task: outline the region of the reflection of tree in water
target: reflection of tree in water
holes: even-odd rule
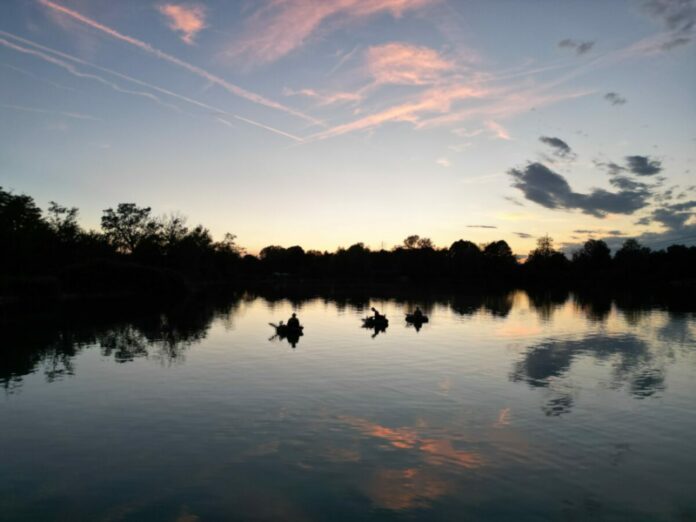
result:
[[[573,396],[569,394],[560,394],[555,396],[546,402],[542,409],[547,416],[558,416],[569,412],[574,404]]]
[[[542,409],[548,415],[558,415],[568,412],[573,405],[573,396],[566,390],[558,391],[558,381],[567,375],[574,361],[583,356],[590,356],[600,361],[613,360],[611,388],[618,389],[627,384],[631,394],[636,398],[646,398],[664,390],[664,369],[655,366],[655,358],[647,343],[634,335],[627,334],[619,336],[592,335],[579,340],[550,340],[531,347],[522,360],[514,365],[510,378],[513,382],[525,382],[532,387],[546,388],[552,391],[552,397]]]
[[[551,320],[555,311],[566,303],[569,297],[569,292],[564,289],[547,289],[543,290],[533,289],[529,289],[527,293],[530,305],[537,313],[542,320],[547,321]]]
[[[456,295],[451,297],[449,304],[452,310],[461,315],[473,315],[480,312],[485,312],[495,317],[507,317],[513,307],[514,299],[514,292],[504,292],[506,293],[494,294],[464,295]]]
[[[148,356],[148,342],[144,335],[136,328],[129,323],[118,328],[110,330],[99,336],[98,341],[101,347],[102,354],[107,357],[113,357],[116,362],[120,363],[129,362],[138,357]]]
[[[604,322],[610,313],[612,308],[612,300],[610,295],[603,293],[593,293],[577,292],[573,294],[573,300],[576,307],[585,314],[588,319],[593,322]]]
[[[170,365],[180,361],[186,349],[204,338],[213,319],[220,316],[229,318],[238,307],[239,301],[237,297],[222,297],[214,299],[199,299],[194,302],[183,302],[163,309],[153,304],[133,307],[112,305],[86,307],[68,310],[52,311],[44,317],[34,315],[17,317],[7,324],[3,324],[3,336],[8,342],[8,348],[0,352],[2,359],[0,366],[0,385],[10,392],[21,384],[23,376],[42,370],[49,382],[74,373],[73,358],[84,349],[98,344],[104,356],[113,357],[116,362],[125,363],[140,357],[149,357]]]

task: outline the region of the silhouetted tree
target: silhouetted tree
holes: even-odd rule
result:
[[[426,237],[422,237],[424,238],[419,238],[417,242],[417,247],[420,249],[433,249],[434,247],[433,243],[431,239]]]
[[[485,246],[483,250],[484,259],[486,263],[490,268],[491,273],[503,276],[509,276],[517,264],[516,259],[512,251],[507,242],[503,240],[499,240],[490,243]]]
[[[581,274],[586,275],[591,273],[596,276],[601,272],[608,270],[611,264],[611,251],[605,242],[600,240],[591,239],[585,242],[583,246],[572,254],[572,262],[575,267]]]
[[[570,263],[563,253],[555,249],[553,245],[553,239],[547,235],[537,240],[537,247],[529,253],[525,266],[528,273],[536,278],[543,277],[548,279],[561,276]]]
[[[405,238],[403,242],[404,247],[408,249],[413,249],[417,247],[420,239],[419,235],[410,235]]]
[[[651,253],[650,249],[641,245],[636,239],[627,239],[616,253],[614,259],[615,269],[619,277],[624,278],[630,278],[643,277],[647,276],[650,269]]]
[[[450,268],[453,275],[460,277],[475,277],[482,271],[484,264],[484,254],[477,245],[470,241],[460,240],[456,241],[449,247],[448,254],[450,262]],[[500,248],[500,244],[492,249]]]
[[[74,241],[81,232],[81,230],[77,222],[78,210],[76,207],[68,208],[60,205],[51,200],[47,213],[47,221],[49,226],[56,236],[63,241]]]
[[[185,238],[189,231],[186,225],[186,218],[179,214],[173,213],[160,219],[160,228],[162,240],[165,248],[170,249],[179,243]]]
[[[664,287],[688,287],[696,278],[696,246],[672,245],[665,250],[652,251],[633,240],[627,240],[612,261],[609,249],[603,241],[589,240],[573,254],[572,263],[554,247],[551,237],[542,237],[524,265],[519,265],[508,244],[502,240],[479,246],[467,240],[454,241],[447,249],[437,249],[428,237],[409,235],[400,246],[390,250],[372,251],[361,242],[333,252],[307,251],[297,245],[288,248],[272,245],[261,250],[259,257],[246,255],[233,234],[226,234],[220,241],[214,241],[209,230],[201,225],[189,228],[184,217],[177,213],[155,219],[148,208],[125,202],[105,210],[102,219],[102,232],[82,230],[77,222],[78,210],[51,202],[45,215],[30,196],[14,194],[0,189],[0,294],[46,296],[60,292],[102,294],[112,292],[169,295],[188,291],[194,283],[228,282],[240,277],[260,278],[276,273],[315,278],[348,278],[418,284],[453,278],[475,284],[514,284],[527,281],[567,290],[569,282],[590,279],[632,286],[660,283]],[[606,307],[595,315],[601,317]]]
[[[121,253],[132,253],[146,240],[151,240],[158,235],[162,227],[151,215],[151,207],[139,207],[133,203],[120,203],[115,211],[111,208],[105,209],[101,221],[102,228],[107,239]]]

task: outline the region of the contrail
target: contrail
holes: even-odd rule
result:
[[[63,116],[81,120],[100,121],[99,118],[84,114],[72,112],[67,112],[44,109],[8,104],[0,104],[0,108],[10,109],[20,111]]]
[[[291,134],[275,128],[226,111],[197,100],[174,92],[164,88],[86,61],[66,53],[47,47],[27,39],[0,30],[0,35],[15,39],[27,45],[33,46],[47,53],[51,53],[84,66],[90,67],[174,98],[210,111],[215,114],[232,117],[258,127],[303,143],[303,139]],[[121,92],[146,96],[165,106],[179,110],[178,107],[162,102],[159,98],[151,94],[123,89],[97,76],[76,71],[72,65],[40,52],[20,47],[0,38],[0,44],[8,44],[13,48],[22,52],[28,52],[57,65],[58,65],[79,76],[95,79]],[[229,127],[229,122],[218,117],[215,119]]]
[[[41,77],[31,72],[15,66],[5,63],[1,63],[2,66],[13,70],[39,81],[63,90],[75,91],[75,89],[71,87],[65,86],[52,81]]]
[[[233,117],[249,124],[254,125],[259,127],[279,134],[285,136],[298,142],[303,142],[303,139],[293,135],[254,121],[243,117],[238,115],[233,115]]]
[[[175,110],[180,111],[178,107],[164,102],[154,95],[148,92],[136,91],[125,89],[97,75],[81,72],[73,65],[43,52],[21,46],[11,42],[3,38],[0,38],[0,44],[22,53],[29,54],[35,56],[64,69],[75,76],[94,80],[119,92],[144,97],[152,100],[159,104]],[[6,35],[5,31],[0,31],[0,34]]]
[[[322,125],[322,122],[301,112],[259,95],[229,82],[201,68],[162,51],[143,41],[123,34],[75,11],[64,6],[55,3],[50,0],[38,0],[42,5],[61,13],[117,39],[134,46],[160,59],[176,65],[213,83],[238,96],[258,104],[284,112],[318,125]]]

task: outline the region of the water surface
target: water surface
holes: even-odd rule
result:
[[[161,311],[91,311],[85,318],[63,313],[58,320],[29,319],[6,327],[0,370],[0,420],[0,520],[100,520],[107,521],[328,520],[696,520],[696,315],[684,311],[568,296],[513,294],[404,300],[267,299],[245,295],[217,303],[195,302]],[[286,319],[296,310],[307,330],[294,347],[287,339],[275,339],[268,323]],[[385,332],[362,329],[360,319],[375,305],[391,319]],[[406,325],[402,315],[419,304],[432,320],[419,331]]]

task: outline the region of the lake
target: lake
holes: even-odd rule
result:
[[[429,298],[296,298],[243,294],[155,309],[125,304],[115,307],[90,306],[6,319],[0,367],[0,519],[4,521],[115,521],[328,520],[637,521],[696,520],[696,314],[682,307],[566,294],[513,293]],[[285,320],[296,310],[306,330],[297,343],[275,337],[269,324]],[[360,327],[372,305],[387,315],[391,323],[383,333]],[[431,319],[419,331],[405,323],[404,314],[419,305]]]

